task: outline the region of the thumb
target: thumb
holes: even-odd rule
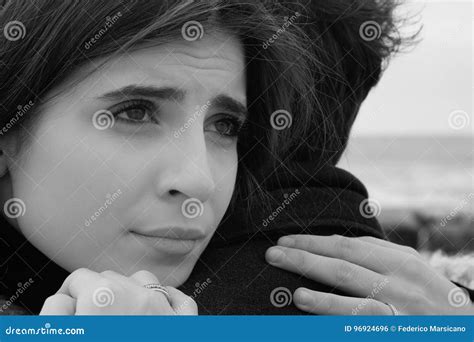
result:
[[[173,309],[177,315],[198,315],[198,308],[196,303],[192,297],[188,296],[179,290],[173,287],[167,286],[166,287],[170,295],[170,304]]]

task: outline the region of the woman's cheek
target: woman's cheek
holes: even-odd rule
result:
[[[112,222],[110,214],[114,214],[114,207],[110,206],[103,210],[108,194],[113,194],[117,190],[112,177],[106,177],[107,167],[96,158],[84,144],[77,143],[75,147],[56,136],[48,135],[49,141],[43,137],[41,147],[38,143],[32,146],[27,159],[22,164],[24,169],[12,171],[12,180],[15,191],[14,196],[22,200],[25,205],[24,214],[17,218],[22,234],[38,249],[61,266],[69,270],[79,267],[86,267],[96,259],[104,249],[104,241],[112,241],[115,233],[110,227],[120,227],[116,222]]]

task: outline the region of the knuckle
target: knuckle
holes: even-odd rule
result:
[[[121,287],[114,281],[108,278],[103,278],[99,280],[98,280],[94,287],[91,289],[94,295],[99,292],[110,292],[115,296],[116,296],[121,293]]]
[[[326,295],[320,302],[313,304],[317,304],[317,306],[321,307],[322,311],[326,313],[332,312],[331,311],[331,309],[336,308],[341,303],[337,303],[336,297],[330,295]]]
[[[53,306],[57,303],[59,302],[60,297],[57,293],[46,298],[46,300],[44,302],[44,306]]]
[[[105,277],[113,276],[117,274],[117,273],[111,270],[106,270],[100,273],[100,274]]]
[[[417,256],[420,254],[413,248],[408,246],[404,246],[404,249],[407,253]]]
[[[289,249],[284,249],[285,255],[286,253],[286,258],[289,262],[295,266],[300,268],[304,268],[306,263],[305,258],[305,252],[301,250]]]
[[[70,274],[73,276],[77,279],[78,278],[82,278],[89,274],[91,271],[89,269],[85,268],[79,268],[77,269]]]
[[[306,273],[310,270],[312,266],[310,261],[308,252],[300,251],[294,254],[296,254],[295,262],[295,266],[301,269]]]
[[[421,304],[425,304],[426,302],[426,297],[424,291],[420,290],[422,289],[413,288],[406,291],[407,295],[406,295],[409,300],[410,304],[415,305]]]
[[[339,236],[336,241],[335,246],[337,251],[342,258],[345,258],[350,256],[353,255],[354,251],[354,243],[351,239],[344,236]]]
[[[305,250],[310,250],[312,247],[312,241],[311,236],[308,235],[300,238],[298,238],[296,239],[298,247]]]
[[[386,314],[387,310],[384,306],[387,305],[373,299],[370,299],[367,304],[366,307],[365,313],[369,315],[382,315]]]
[[[140,270],[136,272],[135,272],[134,276],[140,276],[146,278],[144,277],[153,278],[151,279],[155,278],[155,275],[149,271],[145,270]]]
[[[187,303],[187,304],[191,310],[196,311],[197,311],[198,307],[196,302],[192,297],[188,296],[186,296],[185,303]]]
[[[157,294],[155,291],[144,289],[144,290],[137,293],[137,299],[138,303],[140,303],[142,307],[147,307],[152,303],[156,303],[156,301],[160,301],[161,298]]]
[[[336,267],[336,272],[335,274],[336,278],[336,282],[340,284],[341,283],[348,283],[353,277],[351,264],[349,262],[343,261],[338,261]]]
[[[414,275],[418,276],[420,275],[420,271],[423,270],[423,266],[424,266],[421,260],[417,257],[413,255],[410,255],[405,262],[404,267],[406,271],[409,275]]]

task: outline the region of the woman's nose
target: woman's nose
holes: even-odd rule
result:
[[[167,161],[160,167],[161,172],[157,175],[158,188],[160,196],[177,196],[182,195],[186,198],[196,198],[204,204],[214,192],[216,187],[209,162],[208,153],[204,136],[201,130],[201,134],[195,134],[181,137],[170,142]]]

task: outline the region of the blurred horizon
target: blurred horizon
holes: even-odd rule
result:
[[[388,236],[392,241],[430,250],[442,249],[449,252],[474,251],[474,136],[411,136],[387,135],[382,137],[378,136],[355,136],[350,139],[348,146],[338,166],[354,174],[367,188],[371,205],[377,213],[377,217]]]
[[[420,42],[413,48],[394,57],[390,62],[378,85],[371,91],[362,106],[352,131],[352,136],[383,136],[388,135],[411,136],[470,136],[474,135],[473,108],[473,22],[473,2],[469,0],[457,1],[410,1],[405,1],[400,12],[401,16],[415,16],[423,28],[420,35]],[[461,127],[453,128],[450,122],[450,114],[456,111],[461,111],[465,124]],[[410,32],[416,31],[416,27],[404,27],[403,31]]]

